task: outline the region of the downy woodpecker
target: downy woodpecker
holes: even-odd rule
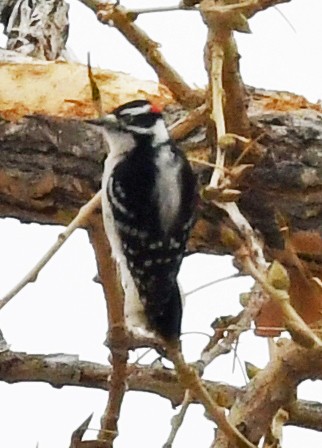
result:
[[[181,298],[177,280],[177,275],[182,261],[189,232],[192,225],[196,193],[196,182],[189,162],[170,138],[159,108],[144,100],[135,100],[120,106],[111,113],[97,120],[88,120],[88,122],[101,126],[108,145],[109,154],[106,160],[102,181],[102,207],[105,230],[111,245],[113,255],[119,265],[122,283],[125,294],[125,314],[127,325],[133,330],[152,332],[168,340],[180,338],[182,307]]]

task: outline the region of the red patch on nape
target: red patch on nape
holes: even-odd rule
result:
[[[152,103],[151,105],[151,109],[150,109],[152,113],[155,113],[160,114],[162,112],[162,108],[157,104],[153,103],[155,104]]]

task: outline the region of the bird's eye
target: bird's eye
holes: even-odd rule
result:
[[[124,117],[127,123],[132,124],[133,124],[135,120],[134,119],[135,117],[134,116],[129,114],[130,115],[127,115]]]

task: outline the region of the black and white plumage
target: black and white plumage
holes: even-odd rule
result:
[[[102,204],[105,229],[112,248],[112,252],[120,267],[122,283],[125,293],[125,314],[127,323],[131,328],[150,330],[168,340],[180,337],[182,306],[177,277],[184,253],[189,231],[192,225],[196,186],[195,179],[188,161],[170,138],[159,109],[144,100],[136,100],[123,105],[101,119],[89,121],[102,126],[109,149],[109,154],[106,160],[102,182]]]

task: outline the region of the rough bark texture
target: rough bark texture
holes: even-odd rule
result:
[[[44,382],[59,389],[65,386],[74,386],[104,390],[109,390],[112,385],[105,380],[112,374],[112,367],[87,361],[81,361],[77,355],[69,355],[58,353],[45,355],[14,352],[1,346],[0,361],[0,380],[10,384],[22,382]],[[182,403],[184,392],[178,380],[174,370],[160,366],[142,366],[133,364],[128,366],[127,377],[128,390],[154,393],[170,401],[174,408]],[[240,406],[249,406],[248,412],[253,411],[252,399],[254,391],[264,389],[265,377],[273,376],[278,368],[278,363],[270,363],[266,372],[261,374],[261,378],[254,379],[247,388],[239,388],[220,382],[202,380],[214,400],[223,407],[230,409],[237,399]],[[270,396],[263,393],[265,405],[271,414],[273,406],[275,410],[277,401],[289,412],[289,419],[286,424],[322,431],[321,414],[321,404],[317,402],[299,400],[288,402],[287,398],[283,401],[280,393],[270,400]],[[299,348],[300,355],[293,348],[287,358],[291,368],[298,373],[301,364],[303,365],[301,378],[306,377],[304,369],[311,370],[309,356]],[[313,377],[321,379],[321,363],[318,363]],[[278,382],[279,391],[283,389],[283,376]],[[317,351],[311,356],[316,360],[320,360],[320,355]],[[289,394],[295,390],[290,388],[290,381],[287,390]],[[299,356],[307,362],[298,363]],[[254,418],[259,415],[255,411]]]
[[[47,224],[68,224],[80,208],[99,189],[103,162],[106,152],[101,134],[92,126],[85,123],[80,119],[95,116],[95,111],[91,97],[86,67],[77,64],[55,63],[3,63],[0,67],[0,78],[7,87],[0,92],[1,109],[0,132],[0,217],[13,217],[25,222],[37,222]],[[232,185],[241,191],[239,206],[250,222],[263,235],[267,258],[278,258],[287,268],[292,281],[290,294],[293,305],[307,323],[319,321],[322,304],[321,289],[311,277],[322,278],[322,240],[321,236],[322,194],[322,114],[319,106],[310,104],[303,98],[292,94],[262,91],[248,88],[249,102],[248,114],[251,120],[253,140],[239,164],[252,165],[235,179]],[[165,116],[170,125],[188,114],[175,103],[169,91],[158,84],[138,81],[126,75],[96,69],[94,74],[102,94],[104,110],[109,111],[120,104],[138,98],[147,98],[165,107]],[[224,212],[200,200],[197,220],[188,245],[189,251],[217,254],[232,253],[236,250],[235,242],[229,238],[232,224]],[[215,158],[206,139],[206,133],[198,118],[195,128],[183,139],[181,130],[174,132],[183,150],[190,156],[200,161],[213,162]],[[256,321],[258,327],[282,327],[284,323],[279,308],[271,303],[265,305]],[[201,185],[207,185],[213,168],[204,163],[193,163]],[[227,155],[228,167],[241,155],[239,148],[232,148],[231,153]],[[297,254],[310,274],[303,276],[293,253]],[[281,227],[288,227],[287,237],[280,231]],[[30,89],[30,85],[38,85],[36,90]],[[266,332],[258,330],[258,335]],[[290,244],[286,248],[286,239]]]
[[[289,226],[298,251],[319,270],[321,260],[322,170],[321,148],[322,144],[322,114],[317,106],[306,103],[304,99],[290,94],[252,90],[249,111],[254,130],[254,137],[261,135],[255,152],[251,148],[242,163],[254,163],[253,168],[248,171],[237,186],[242,191],[240,206],[255,227],[263,233],[268,249],[283,249],[283,241],[276,216],[281,214]],[[0,217],[14,217],[24,222],[37,222],[51,224],[67,224],[80,208],[99,188],[105,149],[101,135],[91,126],[79,120],[71,118],[35,115],[19,119],[14,122],[3,119],[0,123]],[[227,224],[223,212],[201,203],[198,219],[189,246],[189,250],[213,253],[227,253],[232,250],[222,239],[222,228]],[[181,142],[183,148],[188,154],[203,160],[210,160],[209,149],[203,139],[204,131],[200,129]],[[3,116],[17,118],[24,110],[28,113],[37,112],[39,102],[22,104],[10,98],[10,92],[5,94]],[[74,110],[76,116],[92,116],[94,111],[89,102],[83,99],[78,106],[74,100],[70,111],[68,102],[65,110],[56,104],[51,108],[59,114],[70,116]],[[202,184],[208,179],[211,169],[203,165],[195,164],[195,169]],[[183,112],[170,105],[166,110],[168,121],[173,122]],[[44,66],[39,74],[40,79],[49,75]],[[167,102],[172,102],[168,95]],[[60,105],[64,102],[60,97]]]
[[[102,165],[106,152],[101,134],[95,128],[80,120],[95,115],[85,67],[73,64],[29,62],[23,65],[4,63],[0,65],[0,81],[7,87],[0,92],[0,217],[14,217],[23,222],[37,222],[47,224],[68,224],[82,205],[88,201],[100,187]],[[302,268],[310,269],[310,273],[321,277],[321,264],[322,164],[321,157],[322,125],[320,108],[295,95],[248,89],[251,126],[250,134],[254,142],[247,147],[242,158],[239,148],[233,147],[227,157],[229,170],[239,158],[241,160],[230,174],[235,180],[232,187],[240,190],[239,206],[253,226],[261,232],[264,238],[266,253],[273,258],[280,258],[293,274],[291,285],[300,297],[299,304],[303,305],[302,294],[305,299],[304,309],[315,310],[306,322],[320,319],[321,291],[309,277],[296,284],[302,272],[297,263],[297,256],[306,263]],[[321,348],[307,350],[290,343],[279,350],[279,354],[241,391],[229,386],[206,383],[207,388],[217,403],[231,409],[231,421],[252,441],[257,442],[264,433],[280,407],[289,407],[290,421],[320,430],[312,404],[291,402],[298,383],[305,378],[321,378]],[[68,384],[109,389],[114,381],[105,383],[106,374],[112,372],[109,368],[95,364],[83,363],[66,355],[29,355],[12,353],[6,347],[0,357],[0,378],[9,382],[30,380],[47,382],[56,387]],[[169,124],[187,115],[175,102],[167,89],[152,83],[141,83],[123,75],[96,70],[95,74],[103,99],[103,109],[109,111],[119,104],[138,98],[152,99],[166,106],[165,114]],[[235,241],[229,239],[229,231],[233,226],[224,212],[201,200],[197,220],[189,244],[189,250],[211,253],[232,253],[236,250]],[[176,405],[183,399],[183,392],[172,370],[127,365],[129,389],[153,392],[170,399]],[[202,186],[207,184],[213,168],[206,164],[215,160],[207,142],[205,129],[199,125],[184,138],[177,133],[179,142],[188,155],[200,161],[193,164]],[[236,173],[240,164],[249,165],[242,175]],[[115,398],[113,416],[118,418],[119,406]],[[288,227],[287,237],[281,231],[281,227]],[[312,302],[307,306],[308,297]],[[118,386],[115,378],[114,387]]]

